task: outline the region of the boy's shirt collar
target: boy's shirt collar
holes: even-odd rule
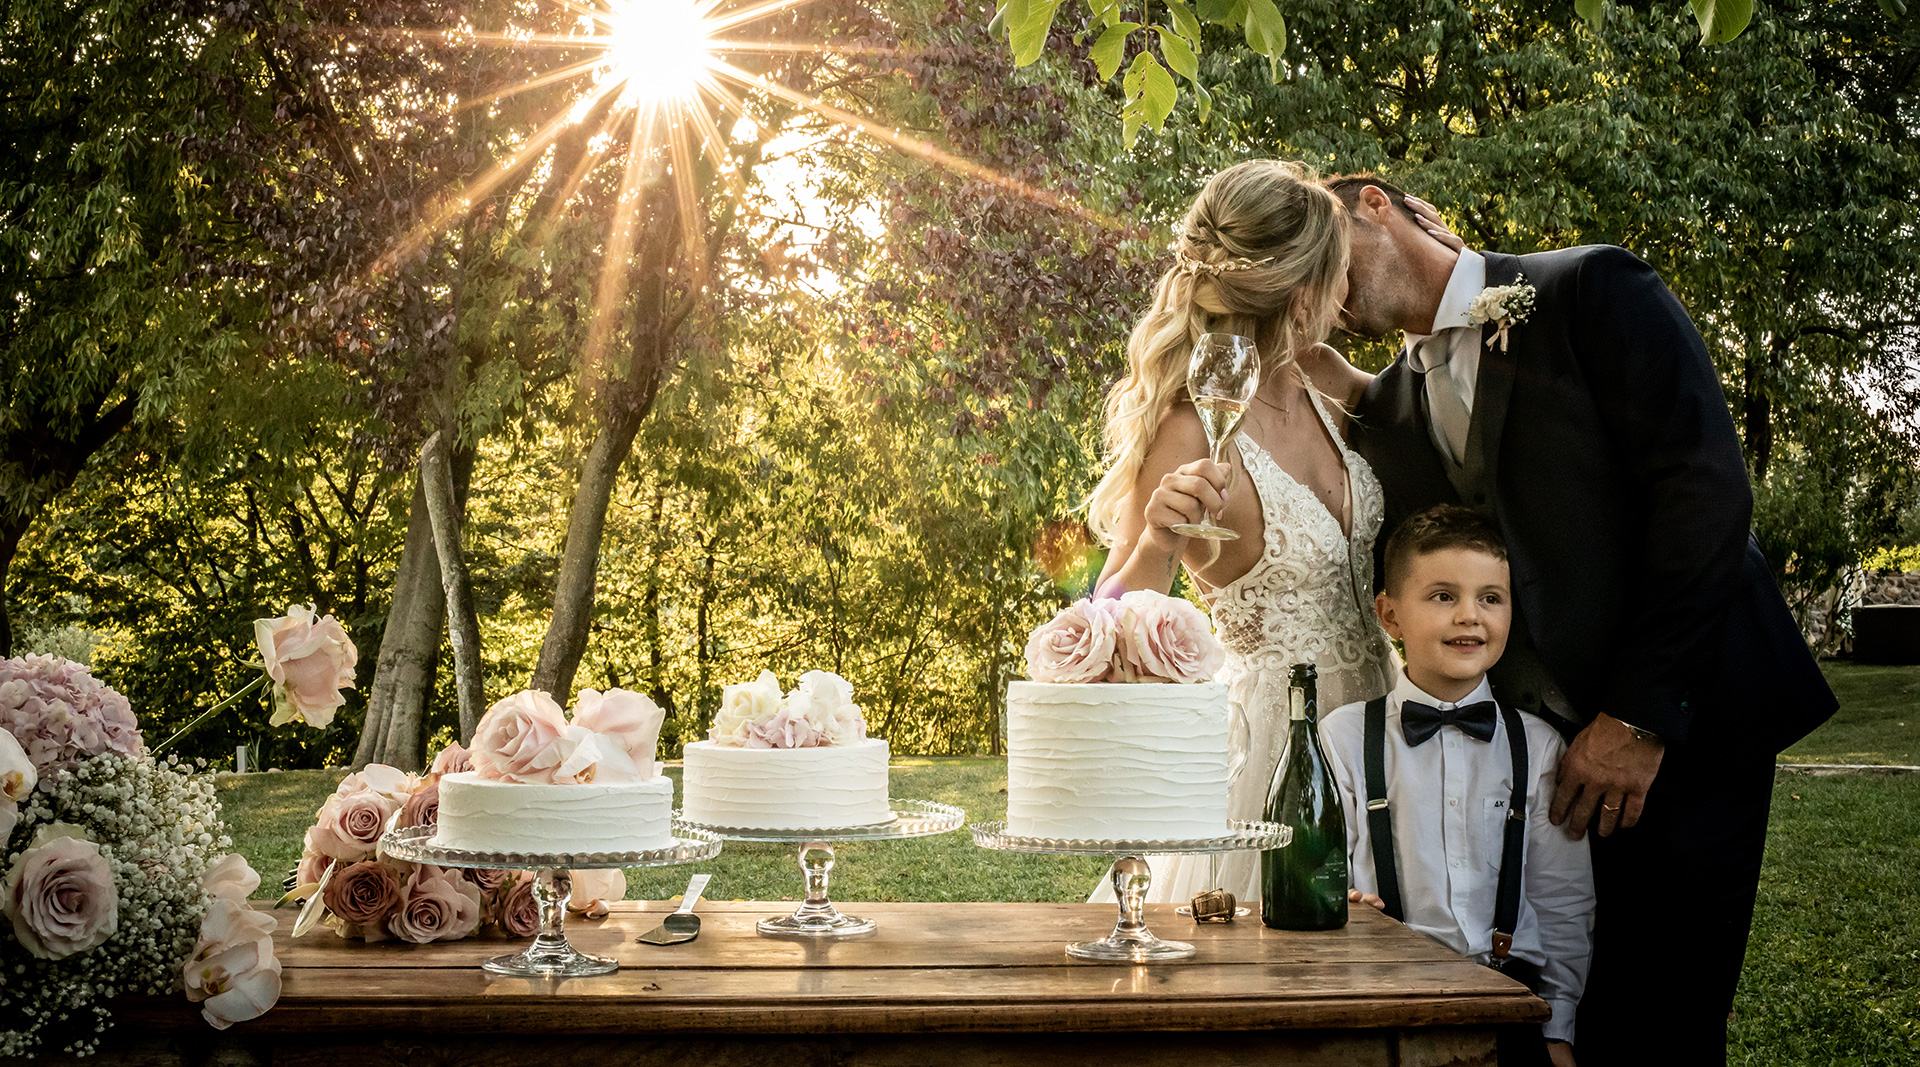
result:
[[[1402,703],[1407,700],[1414,700],[1443,710],[1483,701],[1494,701],[1489,678],[1484,674],[1475,689],[1459,702],[1443,702],[1427,693],[1412,681],[1403,671],[1391,695],[1389,711],[1397,716]]]

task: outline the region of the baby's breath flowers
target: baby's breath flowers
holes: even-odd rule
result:
[[[122,994],[168,995],[182,990],[183,965],[195,953],[213,889],[201,880],[231,848],[210,775],[172,755],[158,760],[146,753],[125,700],[68,662],[31,657],[0,662],[0,728],[17,739],[38,766],[38,783],[19,797],[12,834],[0,838],[0,889],[6,896],[0,928],[0,1059],[33,1055],[47,1046],[81,1056],[96,1051],[109,1023],[108,1000]],[[105,710],[82,728],[62,719],[76,710],[61,689]],[[229,858],[219,885],[232,884],[237,858]]]

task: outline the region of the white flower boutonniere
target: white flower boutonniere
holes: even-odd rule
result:
[[[1533,307],[1536,289],[1521,275],[1513,284],[1483,289],[1473,300],[1468,311],[1468,325],[1492,324],[1496,330],[1494,336],[1504,353],[1508,348],[1508,332],[1512,327],[1525,323]]]

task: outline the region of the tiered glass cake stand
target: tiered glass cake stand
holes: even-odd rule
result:
[[[428,826],[391,830],[381,840],[381,850],[398,860],[446,867],[535,871],[533,894],[539,907],[540,927],[534,942],[524,952],[493,957],[481,965],[488,972],[519,977],[579,977],[617,972],[618,961],[578,952],[563,934],[573,870],[671,866],[707,860],[721,853],[722,841],[715,834],[674,824],[672,845],[659,849],[622,853],[550,854],[494,853],[442,848],[428,844],[437,828]]]
[[[781,830],[729,827],[683,821],[676,811],[676,826],[711,833],[726,841],[788,843],[798,845],[798,860],[805,884],[804,902],[791,914],[771,917],[757,922],[757,931],[768,936],[844,937],[869,933],[878,928],[874,920],[840,913],[829,900],[829,877],[834,864],[834,843],[914,838],[951,832],[964,824],[965,814],[962,808],[930,801],[890,799],[888,804],[894,817],[886,822],[844,827],[821,827]]]
[[[1067,944],[1068,956],[1091,961],[1141,963],[1191,958],[1197,952],[1193,944],[1161,939],[1152,934],[1144,921],[1143,907],[1152,876],[1144,855],[1204,855],[1285,847],[1291,840],[1291,828],[1276,823],[1235,821],[1230,823],[1233,833],[1219,837],[1179,840],[1094,840],[1039,838],[1009,834],[1003,821],[973,824],[969,829],[976,845],[993,850],[1045,854],[1119,856],[1111,868],[1111,877],[1118,902],[1118,923],[1105,939]]]

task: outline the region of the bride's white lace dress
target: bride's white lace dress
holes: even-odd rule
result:
[[[1270,782],[1287,741],[1289,666],[1300,662],[1317,666],[1319,708],[1326,710],[1386,694],[1397,672],[1395,657],[1373,611],[1373,551],[1384,517],[1383,492],[1367,461],[1347,449],[1313,388],[1309,394],[1346,467],[1352,532],[1350,536],[1312,491],[1291,478],[1265,450],[1244,433],[1236,438],[1246,473],[1260,500],[1265,527],[1263,555],[1245,575],[1206,594],[1216,630],[1228,653],[1220,680],[1229,683],[1231,696],[1230,810],[1232,819],[1259,819]],[[1258,897],[1258,852],[1243,852],[1217,856],[1151,856],[1150,901],[1182,901],[1210,888],[1226,888],[1244,902]],[[1112,886],[1103,881],[1091,899],[1112,901]]]

